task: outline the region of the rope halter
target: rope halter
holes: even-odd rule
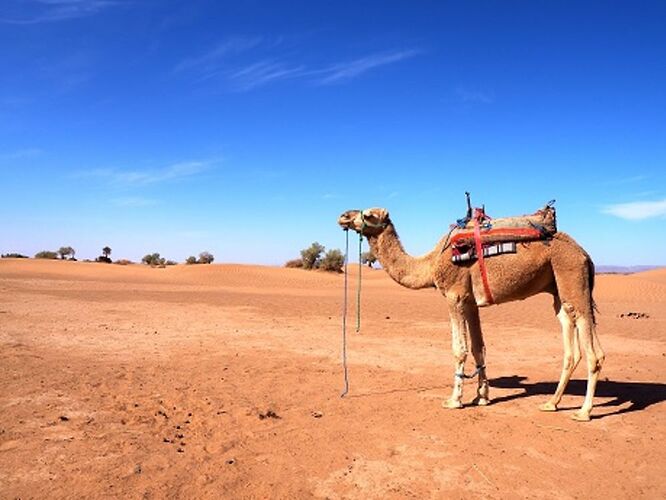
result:
[[[365,227],[374,228],[379,228],[384,229],[386,228],[388,224],[386,222],[376,223],[367,220],[363,210],[360,210],[359,212],[361,219],[362,224],[360,232],[362,233],[362,232]]]

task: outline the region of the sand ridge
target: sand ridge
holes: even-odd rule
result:
[[[663,465],[666,336],[666,271],[662,269],[631,275],[598,275],[595,296],[600,308],[599,333],[608,357],[599,386],[592,423],[578,424],[567,419],[584,395],[584,374],[580,366],[566,394],[561,413],[543,414],[535,409],[555,388],[561,362],[561,340],[549,297],[543,296],[482,310],[493,405],[447,412],[439,404],[450,392],[452,366],[445,304],[435,290],[412,291],[400,288],[381,271],[364,269],[362,333],[349,335],[351,394],[341,401],[340,336],[342,276],[299,270],[237,265],[177,266],[162,269],[75,262],[2,259],[0,263],[0,455],[0,497],[24,497],[264,498],[269,497],[374,498],[638,497],[650,498],[666,496]],[[649,313],[646,319],[620,318],[628,310]],[[475,388],[471,381],[465,385],[465,402],[471,401]],[[350,322],[354,305],[351,293]]]

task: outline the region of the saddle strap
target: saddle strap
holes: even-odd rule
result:
[[[493,296],[490,287],[487,274],[480,231],[480,217],[474,217],[474,236],[477,258],[487,303],[490,305],[494,304]]]

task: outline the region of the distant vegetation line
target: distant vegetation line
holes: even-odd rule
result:
[[[284,267],[312,270],[321,270],[335,272],[341,272],[344,265],[344,254],[338,249],[333,249],[326,251],[325,247],[317,242],[313,242],[309,247],[300,251],[301,257],[286,262]],[[666,267],[662,265],[637,265],[633,266],[599,265],[596,269],[596,274],[631,274]],[[34,255],[34,259],[45,259],[77,261],[75,248],[69,246],[62,246],[57,251],[43,250]],[[141,263],[154,267],[162,267],[179,264],[177,262],[163,257],[157,252],[147,254],[141,259]],[[83,258],[82,262],[91,262],[112,263],[120,265],[137,264],[129,259],[120,259],[113,261],[111,257],[112,249],[106,245],[99,256],[93,260]],[[196,256],[189,256],[183,263],[188,265],[203,264],[211,264],[215,259],[214,255],[207,251],[203,251]],[[361,262],[372,268],[377,261],[376,256],[370,251],[362,253]],[[29,259],[29,256],[15,252],[0,254],[0,258]]]
[[[34,259],[41,259],[77,261],[75,257],[76,253],[75,249],[70,246],[62,246],[57,251],[45,250],[38,252],[34,255]],[[133,260],[121,259],[114,261],[111,258],[112,249],[108,246],[104,246],[99,256],[93,260],[88,259],[84,259],[83,262],[115,263],[121,265],[127,265],[134,264]],[[177,262],[163,257],[157,252],[145,255],[142,259],[141,262],[152,267],[164,267],[177,264]],[[188,257],[184,263],[189,265],[198,264],[211,264],[215,259],[214,255],[207,251],[200,252],[198,257],[192,256]],[[0,258],[29,258],[29,256],[13,252],[0,255]]]
[[[342,272],[345,261],[345,256],[341,250],[337,249],[326,250],[324,246],[317,242],[313,242],[309,247],[300,251],[301,257],[299,258],[290,260],[285,263],[285,267],[290,268],[296,268],[310,270],[320,270],[332,272]],[[370,267],[375,263],[377,259],[371,251],[362,254],[362,262]]]

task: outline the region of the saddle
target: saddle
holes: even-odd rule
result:
[[[450,236],[450,243],[453,249],[452,262],[459,263],[477,258],[481,249],[483,258],[506,253],[516,253],[516,242],[548,240],[557,232],[556,213],[554,206],[554,199],[541,209],[530,215],[526,215],[493,219],[485,213],[485,208],[476,208],[473,213],[470,207],[466,218],[459,220],[452,230]]]

